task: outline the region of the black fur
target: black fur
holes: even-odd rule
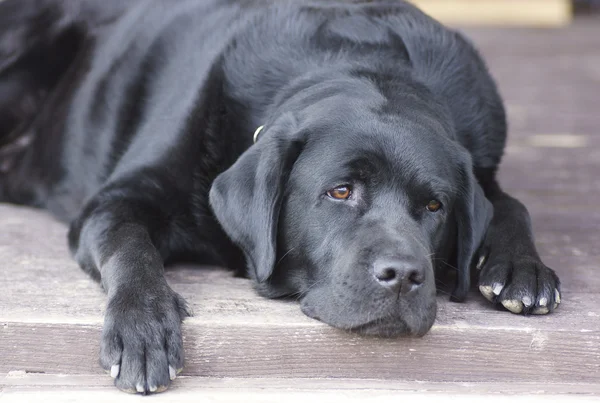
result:
[[[8,0],[0,3],[0,201],[43,207],[70,224],[69,243],[74,256],[84,270],[101,282],[109,297],[102,342],[101,365],[117,374],[115,385],[124,390],[145,393],[163,390],[183,363],[180,322],[188,314],[184,300],[170,289],[163,276],[164,263],[184,259],[215,263],[245,272],[254,280],[258,292],[267,297],[295,296],[306,314],[342,329],[385,336],[426,334],[436,317],[435,269],[457,267],[453,300],[463,301],[470,287],[471,266],[479,262],[479,287],[488,298],[516,312],[549,313],[559,301],[559,279],[538,259],[526,208],[501,190],[494,179],[507,137],[503,104],[481,58],[466,40],[402,1],[382,0],[350,3],[338,1],[108,0]],[[352,190],[345,201],[331,198],[331,189],[344,185]],[[432,199],[442,203],[439,211],[426,210]],[[253,145],[253,133],[260,124],[265,126]]]

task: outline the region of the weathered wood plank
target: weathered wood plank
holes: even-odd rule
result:
[[[171,386],[169,393],[154,397],[162,401],[216,401],[223,402],[258,401],[262,402],[303,401],[313,398],[329,402],[395,401],[403,398],[418,402],[447,402],[450,397],[468,402],[479,402],[483,399],[492,401],[531,402],[548,402],[599,401],[591,394],[600,392],[600,386],[593,384],[577,383],[544,385],[520,382],[512,383],[499,382],[489,383],[482,382],[452,383],[405,382],[380,380],[304,378],[290,380],[278,378],[214,378],[182,376]],[[109,377],[89,376],[56,376],[41,374],[28,374],[12,373],[5,376],[0,373],[0,389],[4,389],[1,396],[2,402],[16,402],[41,400],[45,402],[86,401],[129,401],[134,398],[115,390]]]
[[[402,401],[407,400],[417,403],[431,403],[446,402],[450,399],[458,399],[462,402],[469,403],[478,403],[484,400],[491,403],[506,402],[508,398],[500,396],[472,395],[424,394],[420,392],[409,393],[405,392],[371,391],[366,390],[350,391],[341,391],[335,390],[315,392],[311,390],[302,391],[290,390],[273,392],[265,389],[245,391],[237,391],[229,389],[216,391],[201,390],[180,393],[170,392],[163,396],[154,396],[150,398],[166,402],[196,402],[200,401],[237,403],[244,402],[279,403],[283,400],[290,403],[304,403],[308,401],[324,401],[333,403],[374,402]],[[8,403],[14,402],[19,403],[26,401],[42,401],[50,403],[82,402],[104,402],[108,399],[112,402],[128,402],[138,399],[149,399],[148,397],[134,396],[126,396],[121,392],[114,390],[98,395],[96,389],[82,389],[73,391],[51,390],[40,389],[40,390],[13,393],[9,390],[5,394],[2,401]],[[510,397],[510,401],[517,403],[546,403],[597,402],[597,398],[585,396],[526,395]]]
[[[516,71],[530,67],[525,62],[531,59],[539,59],[554,60],[554,63],[548,65],[545,70],[539,71],[537,76],[541,80],[547,71],[556,66],[561,66],[566,63],[578,61],[575,57],[595,57],[599,55],[586,53],[584,51],[598,49],[600,45],[594,35],[598,33],[598,16],[578,18],[568,29],[546,30],[523,28],[502,29],[467,27],[461,27],[461,31],[468,35],[480,48],[487,60],[493,65],[507,66]],[[573,77],[561,77],[560,83],[567,81]],[[556,60],[556,55],[563,56],[571,56],[571,58],[563,58]],[[502,46],[508,44],[511,46]]]
[[[200,401],[237,403],[244,402],[279,403],[283,401],[291,403],[304,403],[308,401],[321,401],[335,403],[408,401],[418,403],[444,403],[452,399],[456,399],[466,403],[479,403],[484,401],[492,403],[505,402],[509,399],[511,403],[560,403],[583,402],[598,402],[597,397],[582,395],[567,395],[533,394],[527,393],[510,397],[499,395],[479,394],[467,395],[456,393],[430,393],[418,391],[412,392],[380,390],[323,390],[315,391],[309,388],[302,390],[293,389],[279,390],[272,390],[268,388],[239,390],[234,388],[212,389],[207,390],[201,388],[173,391],[157,396],[147,397],[126,395],[113,387],[112,389],[82,388],[71,390],[66,390],[50,388],[37,388],[30,390],[9,389],[3,392],[2,402],[9,403],[18,403],[34,401],[41,401],[50,403],[87,402],[129,402],[133,400],[150,399],[166,402],[196,402]]]
[[[434,392],[459,393],[467,395],[486,393],[501,394],[511,396],[519,394],[533,394],[548,393],[558,395],[563,395],[600,393],[600,384],[579,382],[567,383],[550,383],[542,385],[538,383],[497,381],[493,382],[458,382],[454,383],[440,382],[405,382],[393,380],[342,378],[271,378],[267,377],[257,378],[246,377],[242,378],[225,377],[221,378],[180,375],[172,385],[169,391],[178,392],[184,390],[213,389],[252,390],[250,389],[289,390],[305,390],[320,391],[335,390],[346,391],[364,390],[375,391]],[[57,386],[66,390],[84,387],[97,388],[113,388],[113,382],[111,378],[106,376],[27,373],[23,371],[14,371],[9,373],[0,373],[0,387],[25,390],[32,388]]]
[[[266,326],[249,323],[215,323],[204,325],[190,321],[184,328],[184,341],[187,357],[185,375],[221,377],[298,377],[383,379],[409,381],[446,382],[491,382],[495,380],[549,383],[600,382],[600,332],[577,329],[546,330],[508,327],[501,328],[464,326],[435,326],[428,335],[420,339],[387,339],[367,338],[349,334],[324,326],[304,326],[300,325]],[[0,366],[0,372],[19,370],[58,374],[103,374],[97,363],[100,326],[96,325],[5,323],[0,331],[0,353],[4,359]]]

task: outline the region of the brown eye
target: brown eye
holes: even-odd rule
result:
[[[428,211],[433,212],[437,212],[442,206],[441,202],[440,202],[437,200],[430,200],[426,207]]]
[[[352,189],[350,185],[342,185],[329,190],[327,193],[328,196],[334,199],[339,200],[346,200],[350,197],[352,193]]]

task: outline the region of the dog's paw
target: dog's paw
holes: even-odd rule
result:
[[[517,314],[546,314],[552,312],[561,303],[560,282],[554,271],[546,266],[537,258],[524,256],[519,258],[507,256],[488,256],[485,252],[480,255],[477,265],[479,272],[479,289],[485,298],[494,303],[500,304],[510,311]]]
[[[100,362],[102,366],[115,380],[115,384],[120,390],[130,393],[157,393],[165,390],[183,367],[183,347],[181,331],[181,322],[188,314],[185,301],[165,284],[153,290],[123,290],[109,300],[106,314],[101,343]]]

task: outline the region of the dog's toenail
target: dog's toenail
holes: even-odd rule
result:
[[[547,298],[543,297],[539,300],[539,303],[540,307],[545,307],[548,303],[548,302]]]
[[[486,255],[481,255],[476,266],[476,269],[479,270],[482,268],[486,260]]]
[[[555,288],[555,300],[556,304],[560,304],[561,302],[561,298],[560,293],[557,288],[556,290]]]
[[[118,374],[119,376],[120,369],[120,365],[117,364],[112,366],[110,372],[110,376],[113,378],[117,378]]]
[[[504,300],[503,302],[502,300],[502,305],[508,310],[514,313],[521,313],[523,309],[523,304],[521,301],[515,300]]]
[[[530,297],[526,296],[522,298],[522,303],[525,305],[523,306],[530,307],[532,304],[532,299]]]
[[[499,283],[494,283],[493,290],[493,292],[496,296],[500,295],[501,292],[503,288],[503,285]]]
[[[146,392],[145,391],[144,386],[141,384],[137,384],[136,387],[137,392],[142,393]]]
[[[492,287],[488,286],[479,286],[479,289],[481,293],[487,300],[492,301],[493,301],[494,293],[493,295]]]
[[[169,376],[171,380],[174,380],[176,378],[177,374],[175,368],[174,368],[171,366],[169,366]]]
[[[539,315],[549,314],[549,309],[545,306],[541,306],[536,308],[532,311],[532,314]]]
[[[149,391],[152,392],[156,392],[158,388],[157,387],[156,385],[152,385],[149,387]]]

